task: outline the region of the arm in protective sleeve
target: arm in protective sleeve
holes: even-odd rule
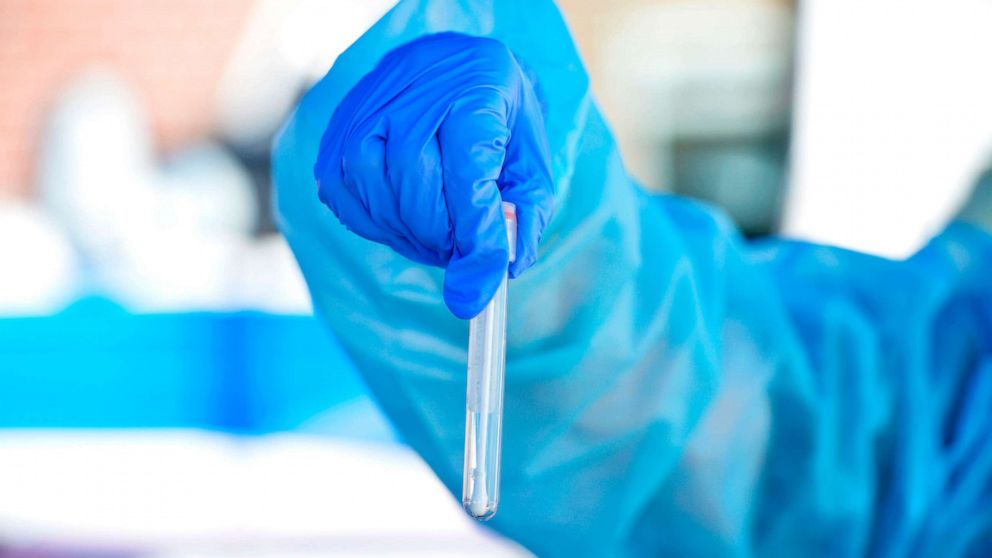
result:
[[[461,488],[467,324],[452,317],[443,302],[444,274],[347,231],[317,197],[312,171],[320,139],[338,102],[387,52],[421,36],[448,30],[503,41],[531,72],[543,102],[557,209],[544,234],[537,263],[510,284],[501,511],[490,525],[542,556],[895,555],[988,548],[992,486],[992,307],[992,241],[978,230],[956,224],[908,262],[893,262],[835,249],[778,241],[752,247],[716,212],[677,197],[645,195],[627,176],[609,130],[589,96],[585,74],[561,17],[551,1],[403,0],[338,59],[330,73],[307,93],[276,142],[274,165],[279,220],[306,277],[317,311],[341,341],[390,419],[454,495]]]

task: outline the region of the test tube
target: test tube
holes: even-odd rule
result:
[[[504,384],[507,288],[507,276],[505,273],[493,298],[479,315],[470,321],[469,334],[466,412],[466,425],[462,504],[468,514],[480,521],[488,520],[496,513],[499,499],[501,436]],[[502,208],[506,224],[511,262],[515,260],[516,244],[516,216],[514,203],[502,202]]]

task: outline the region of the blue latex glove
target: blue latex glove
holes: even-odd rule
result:
[[[393,50],[347,94],[335,111],[322,138],[314,171],[320,198],[348,229],[367,239],[378,242],[419,263],[446,268],[443,297],[450,311],[464,320],[478,314],[494,294],[509,264],[509,249],[500,200],[516,203],[518,224],[516,259],[508,271],[514,278],[536,262],[538,243],[552,211],[553,193],[546,136],[540,106],[533,87],[510,51],[497,40],[450,33],[427,36]]]

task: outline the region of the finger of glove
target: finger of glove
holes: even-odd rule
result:
[[[387,162],[388,141],[383,124],[378,123],[357,127],[344,143],[342,161],[344,189],[363,207],[370,222],[379,232],[378,237],[388,239],[385,243],[404,256],[417,262],[432,265],[439,265],[436,252],[422,245],[407,225],[407,217],[402,214],[396,192],[390,183]]]
[[[521,85],[519,109],[514,121],[499,184],[503,200],[516,204],[517,224],[516,260],[510,264],[509,273],[511,277],[517,277],[536,262],[541,238],[544,230],[551,217],[554,206],[554,189],[550,167],[550,158],[543,118],[537,98],[526,78],[521,75]]]
[[[362,203],[353,196],[351,192],[342,187],[336,187],[333,193],[323,194],[321,197],[343,225],[352,232],[368,240],[388,246],[405,257],[416,260],[419,252],[409,241],[402,237],[396,236],[389,231],[381,228],[371,219]],[[320,190],[324,190],[323,183]]]
[[[454,248],[447,205],[444,196],[442,163],[436,123],[438,119],[421,115],[412,122],[405,122],[400,133],[392,133],[386,147],[386,166],[389,184],[397,201],[399,214],[411,236],[414,244],[422,248],[433,266],[446,266],[449,262]]]
[[[492,298],[507,270],[509,251],[506,229],[497,182],[505,156],[505,148],[508,137],[507,120],[508,106],[502,94],[493,88],[477,87],[456,100],[439,130],[439,135],[444,183],[444,195],[452,227],[454,250],[445,274],[444,297],[449,309],[458,317],[465,319],[476,316]]]

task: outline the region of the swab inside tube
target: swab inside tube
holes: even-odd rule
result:
[[[465,509],[472,517],[482,521],[490,519],[496,512],[499,501],[501,434],[504,383],[507,291],[507,277],[506,272],[493,298],[481,313],[470,321],[467,386],[465,447],[462,502]],[[515,205],[503,201],[503,212],[506,223],[511,262],[515,260],[516,244],[516,220]]]

